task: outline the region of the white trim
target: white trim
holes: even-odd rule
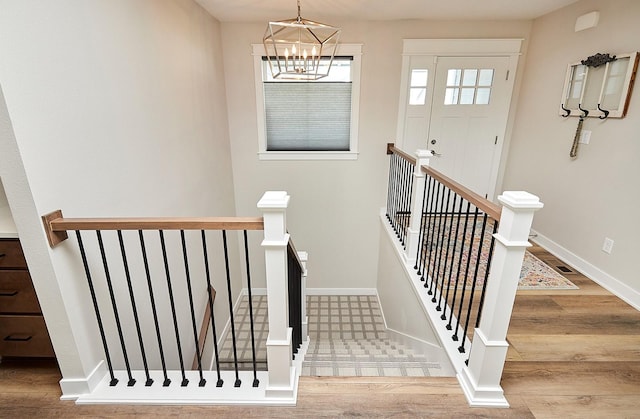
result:
[[[264,97],[262,75],[262,57],[265,53],[264,44],[252,44],[252,55],[254,59],[254,75],[258,142],[258,159],[263,160],[358,160],[359,118],[360,89],[361,81],[361,66],[362,44],[338,44],[335,56],[353,56],[351,89],[352,100],[350,136],[349,152],[312,151],[306,152],[296,152],[267,151],[266,140],[265,120]]]
[[[92,393],[100,383],[107,375],[107,371],[105,363],[101,360],[91,373],[85,378],[76,378],[74,379],[64,378],[59,381],[60,386],[62,391],[61,400],[76,400],[84,394]]]
[[[598,284],[629,304],[637,310],[640,310],[640,292],[632,288],[628,285],[604,271],[540,233],[532,229],[531,232],[534,237],[530,240],[536,243]]]
[[[521,46],[524,39],[520,38],[513,38],[509,39],[403,39],[403,55],[415,55],[454,56],[504,56],[521,55]]]
[[[377,288],[307,288],[306,295],[313,295],[342,296],[346,295],[350,296],[367,295],[377,295]]]

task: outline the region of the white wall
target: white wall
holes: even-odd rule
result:
[[[48,249],[39,216],[61,207],[66,217],[107,216],[194,216],[236,215],[227,123],[223,69],[219,59],[221,52],[219,23],[191,0],[116,0],[102,1],[60,0],[55,2],[28,1],[2,1],[0,8],[0,83],[6,103],[0,133],[0,172],[64,378],[85,378],[102,356],[91,307],[87,287],[72,239],[52,250]]]
[[[528,36],[531,22],[441,22],[412,20],[383,22],[329,22],[343,27],[341,42],[363,44],[359,131],[359,157],[357,161],[258,161],[258,147],[254,79],[251,44],[261,42],[266,24],[222,23],[222,31],[230,132],[236,191],[236,206],[240,214],[258,214],[254,204],[265,190],[286,190],[291,196],[288,218],[289,229],[298,249],[309,252],[309,273],[308,286],[314,288],[374,288],[376,283],[379,235],[378,210],[385,205],[388,159],[385,153],[387,142],[394,142],[397,119],[403,38],[458,38],[475,37],[498,38],[524,38]]]
[[[583,129],[592,131],[590,145],[580,144],[577,160],[570,159],[569,154],[578,121],[577,117],[563,118],[557,115],[567,66],[596,53],[617,54],[638,51],[640,2],[633,0],[606,1],[585,0],[538,19],[534,22],[504,185],[506,189],[522,189],[538,195],[546,206],[534,218],[534,229],[551,241],[558,251],[612,289],[619,291],[640,305],[640,278],[637,274],[638,239],[640,232],[637,209],[640,204],[640,190],[637,184],[640,177],[640,166],[637,160],[640,150],[640,93],[636,84],[626,118],[602,120],[587,117]],[[600,11],[600,22],[598,27],[575,33],[574,26],[577,16],[596,10]],[[611,256],[601,251],[605,236],[613,239],[615,243]]]

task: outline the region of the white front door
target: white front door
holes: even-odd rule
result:
[[[499,162],[501,146],[506,124],[511,94],[507,77],[509,57],[439,57],[437,61],[432,101],[427,147],[435,153],[430,163],[432,167],[482,196],[493,195],[492,175]]]
[[[399,147],[409,153],[414,153],[416,149],[429,149],[437,153],[430,161],[431,166],[466,187],[490,199],[495,198],[502,153],[505,147],[505,136],[515,76],[522,41],[518,39],[473,39],[429,40],[408,39],[403,41],[403,71],[401,85],[397,137]]]

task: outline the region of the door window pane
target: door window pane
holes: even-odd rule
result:
[[[460,100],[460,104],[473,104],[474,102],[474,96],[475,88],[462,88],[461,91]]]
[[[465,86],[475,86],[476,84],[477,77],[478,71],[477,69],[465,69],[464,72],[463,81],[462,85]]]
[[[458,99],[459,89],[457,88],[446,88],[445,93],[444,105],[454,105],[458,104]]]
[[[409,104],[412,105],[424,105],[426,102],[426,88],[411,88],[410,91]]]
[[[484,88],[478,88],[477,90],[475,103],[479,105],[484,105],[489,104],[491,89],[492,88],[488,88],[482,87]]]
[[[424,105],[426,102],[426,98],[428,78],[428,69],[413,69],[411,73],[410,87],[409,96],[409,105]]]
[[[411,75],[411,87],[425,87],[427,86],[427,82],[428,70],[424,69],[413,69]]]
[[[461,77],[462,71],[461,69],[449,69],[448,71],[447,82],[447,86],[459,86],[460,84]]]
[[[493,69],[482,69],[481,68],[478,82],[478,86],[491,86],[492,84],[493,77],[494,71]]]

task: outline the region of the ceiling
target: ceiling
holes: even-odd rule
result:
[[[579,0],[301,0],[302,17],[318,21],[381,20],[422,19],[439,20],[529,20],[566,6]],[[271,20],[280,20],[292,18],[297,15],[296,0],[195,0],[221,22],[265,22]]]

